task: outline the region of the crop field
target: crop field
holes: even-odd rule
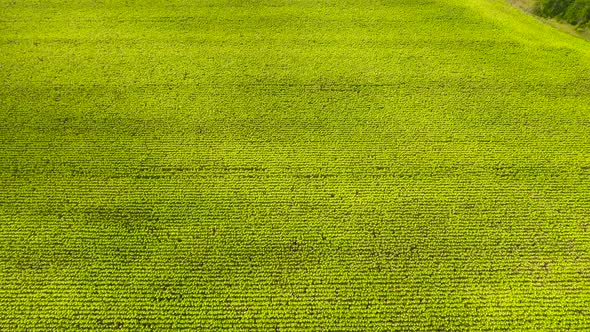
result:
[[[485,331],[495,330],[567,331],[590,330],[590,43],[558,31],[500,0],[144,0],[0,0],[0,331],[123,330],[280,331]]]

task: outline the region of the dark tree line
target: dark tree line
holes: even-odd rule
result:
[[[540,15],[547,17],[560,19],[574,25],[587,25],[590,20],[590,0],[539,0],[538,7],[538,11]]]

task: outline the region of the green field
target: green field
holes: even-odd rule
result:
[[[590,43],[556,30],[499,0],[198,0],[188,1],[0,0],[0,331],[65,330],[341,331],[590,330]]]

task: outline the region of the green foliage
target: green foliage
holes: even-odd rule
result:
[[[539,11],[542,16],[561,19],[573,25],[584,25],[590,21],[590,0],[541,0],[539,3]]]
[[[0,331],[178,331],[584,331],[590,326],[590,194],[590,83],[589,44],[560,33],[500,1],[474,0],[216,0],[172,1],[18,0],[0,3]]]

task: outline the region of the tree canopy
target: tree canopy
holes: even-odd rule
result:
[[[542,16],[560,19],[574,25],[587,25],[590,20],[590,0],[539,0],[539,11]]]

